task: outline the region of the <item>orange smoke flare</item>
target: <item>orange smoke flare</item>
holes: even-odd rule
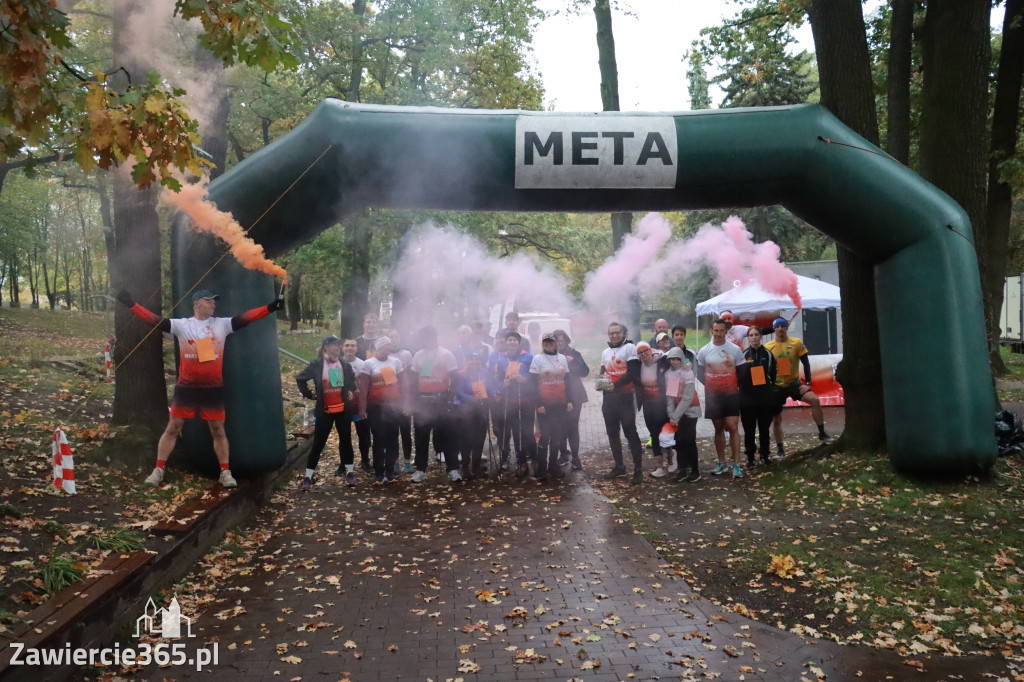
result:
[[[190,229],[211,234],[219,238],[229,245],[231,253],[243,267],[286,278],[287,274],[284,269],[265,256],[263,248],[246,235],[242,227],[229,213],[218,210],[215,204],[206,198],[206,190],[209,180],[205,178],[198,183],[183,186],[178,193],[165,189],[161,194],[160,201],[185,212],[190,218]]]

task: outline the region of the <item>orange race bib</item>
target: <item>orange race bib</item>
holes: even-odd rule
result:
[[[766,378],[764,368],[758,365],[751,368],[750,372],[752,383],[755,386],[766,385]]]
[[[778,372],[782,375],[789,375],[791,372],[791,368],[790,359],[787,357],[777,358]]]
[[[195,339],[195,343],[199,362],[207,362],[215,360],[216,356],[214,350],[212,338],[201,338]]]

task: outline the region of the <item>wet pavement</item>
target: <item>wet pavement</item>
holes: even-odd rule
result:
[[[575,472],[563,481],[541,484],[508,476],[450,485],[436,460],[425,483],[372,487],[364,477],[357,488],[345,488],[333,474],[333,457],[325,456],[317,484],[311,492],[286,491],[290,506],[246,569],[216,583],[216,601],[192,627],[198,639],[219,644],[219,665],[200,673],[179,667],[143,670],[134,679],[300,680],[591,680],[595,682],[656,679],[791,680],[977,679],[1000,669],[997,660],[974,658],[901,658],[893,652],[808,639],[722,610],[695,592],[586,480],[602,472]],[[606,440],[598,400],[587,404],[580,424],[585,449],[600,449]],[[785,415],[794,430],[815,431],[806,409]],[[841,408],[831,408],[826,419],[840,431]],[[710,460],[710,446],[704,443],[701,457]],[[622,478],[623,495],[631,488]]]

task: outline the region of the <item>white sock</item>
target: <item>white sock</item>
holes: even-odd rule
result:
[[[352,473],[354,470],[354,464],[350,464],[352,465],[345,465],[346,474],[347,473]]]
[[[306,468],[306,477],[311,479],[313,477],[315,470],[310,468]]]

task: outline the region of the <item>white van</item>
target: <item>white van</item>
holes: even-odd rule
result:
[[[543,335],[560,329],[566,332],[573,339],[570,320],[556,313],[534,312],[519,312],[520,322],[518,329],[519,334],[529,340],[532,348],[540,349]]]

